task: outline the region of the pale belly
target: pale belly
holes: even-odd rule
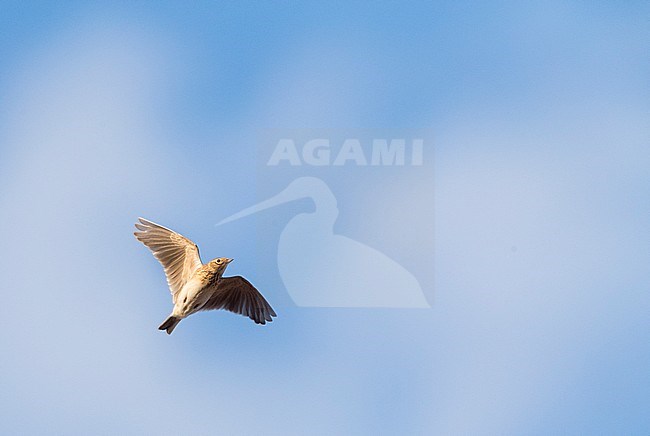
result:
[[[183,287],[179,293],[178,298],[174,307],[172,315],[184,318],[197,311],[206,303],[210,296],[208,292],[204,292],[205,290],[201,280],[192,278]]]

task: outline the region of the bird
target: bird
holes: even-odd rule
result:
[[[249,317],[257,324],[265,324],[277,316],[274,310],[258,290],[247,280],[241,276],[223,277],[224,272],[233,259],[222,257],[214,259],[205,264],[201,261],[198,246],[189,239],[174,231],[146,219],[140,217],[135,225],[137,230],[133,235],[148,248],[163,267],[171,293],[174,306],[172,312],[158,328],[171,334],[181,320],[199,311],[222,309]]]

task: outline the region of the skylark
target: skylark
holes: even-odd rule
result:
[[[226,268],[233,259],[225,258],[216,258],[204,265],[200,259],[198,246],[185,237],[169,229],[139,217],[139,223],[134,224],[139,231],[134,233],[135,237],[152,251],[157,260],[162,264],[172,296],[174,307],[169,317],[159,326],[159,330],[165,330],[169,335],[181,320],[192,314],[202,310],[223,309],[249,317],[257,324],[265,324],[272,321],[272,317],[277,316],[269,304],[254,286],[241,276],[223,277]]]

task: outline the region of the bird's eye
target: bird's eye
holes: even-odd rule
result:
[[[217,262],[217,264],[221,264],[222,263],[221,259],[218,259]]]

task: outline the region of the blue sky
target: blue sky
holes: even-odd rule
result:
[[[4,2],[0,4],[0,233],[4,249],[0,257],[5,293],[0,345],[0,420],[4,432],[27,434],[216,434],[647,434],[650,430],[650,343],[649,242],[648,8],[643,2],[439,3],[332,4],[276,2],[261,6],[251,3],[118,3],[110,5]],[[220,228],[216,222],[273,194],[296,175],[317,175],[327,181],[338,200],[337,232],[387,253],[417,276],[431,309],[298,308],[281,284],[276,258],[280,232],[293,215],[310,210],[308,202],[296,202]],[[172,308],[161,269],[150,254],[130,234],[139,215],[181,231],[200,245],[203,258],[235,257],[228,272],[245,275],[258,285],[279,314],[277,320],[263,328],[230,313],[203,313],[183,322],[170,338],[155,329]],[[270,129],[324,129],[336,135],[351,129],[393,129],[407,135],[423,129],[433,134],[423,168],[392,169],[265,173],[260,167],[259,134]]]

